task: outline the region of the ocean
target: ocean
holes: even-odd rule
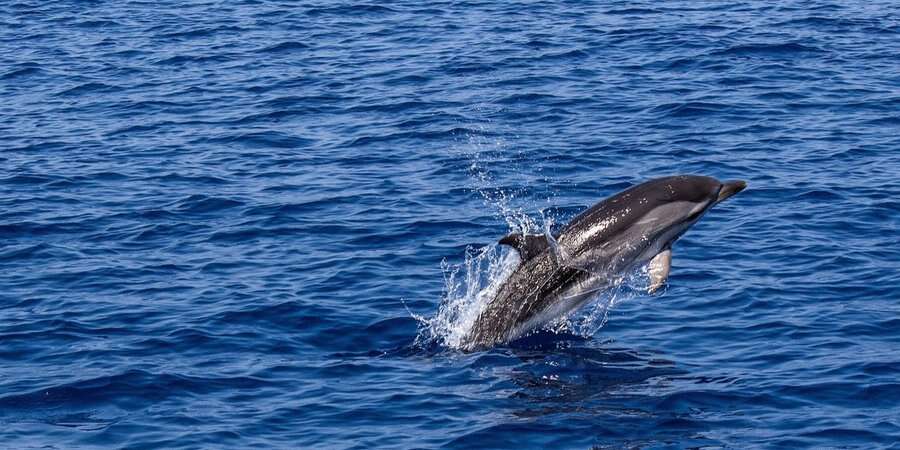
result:
[[[900,4],[893,1],[458,1],[362,3],[345,1],[60,1],[10,0],[0,14],[0,447],[10,449],[195,448],[537,448],[612,449],[900,448]],[[461,352],[457,339],[466,326],[454,312],[486,301],[483,291],[515,266],[515,258],[496,242],[509,232],[556,228],[591,205],[629,186],[655,177],[686,173],[747,180],[748,189],[713,210],[674,245],[672,273],[663,292],[647,296],[637,273],[558,327],[486,351]]]

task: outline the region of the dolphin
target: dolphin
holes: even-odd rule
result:
[[[670,270],[673,244],[712,207],[743,190],[747,183],[739,180],[721,182],[711,176],[679,175],[654,179],[634,186],[594,205],[574,218],[555,235],[549,233],[530,235],[515,233],[503,237],[498,243],[516,248],[522,262],[503,283],[476,319],[471,329],[463,338],[461,348],[467,352],[483,349],[508,342],[577,310],[594,297],[597,292],[612,286],[628,272],[649,263],[648,270],[650,277],[649,294],[664,286]]]

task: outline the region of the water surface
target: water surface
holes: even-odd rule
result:
[[[6,448],[511,448],[895,448],[900,440],[900,233],[900,7],[889,1],[689,2],[452,1],[391,3],[240,1],[15,1],[0,13],[0,441]],[[540,335],[506,347],[466,355],[431,339],[416,317],[431,318],[455,297],[450,278],[472,280],[486,274],[465,263],[516,226],[564,222],[591,204],[636,182],[677,172],[746,179],[751,188],[713,211],[677,243],[669,286],[660,296],[623,292],[604,321],[597,315],[576,333]]]

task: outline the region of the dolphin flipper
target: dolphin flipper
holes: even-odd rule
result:
[[[523,262],[530,259],[544,251],[549,247],[549,243],[544,235],[523,235],[519,233],[512,233],[499,240],[499,244],[511,246],[517,250]]]
[[[651,294],[658,290],[665,283],[671,268],[671,260],[672,256],[671,249],[667,248],[658,254],[650,261],[648,270],[651,280],[650,285],[648,289],[648,293]]]

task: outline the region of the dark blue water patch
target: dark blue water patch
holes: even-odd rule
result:
[[[246,30],[240,27],[232,26],[214,26],[210,27],[203,27],[186,30],[182,30],[166,32],[161,32],[156,35],[161,38],[179,41],[180,40],[189,40],[197,38],[207,38],[219,34],[236,34]],[[160,30],[153,29],[153,31],[158,31]]]
[[[52,409],[66,407],[89,408],[104,404],[113,399],[113,406],[126,411],[138,408],[145,402],[156,402],[179,393],[187,393],[200,394],[226,388],[247,389],[262,385],[262,381],[247,377],[219,378],[205,378],[158,374],[137,370],[131,370],[122,373],[89,379],[21,395],[7,396],[0,398],[0,405],[4,410],[29,409],[37,407]]]
[[[684,102],[660,105],[653,108],[652,113],[660,113],[666,116],[675,117],[708,116],[719,111],[730,111],[735,107],[732,105],[704,102]]]
[[[162,66],[185,67],[183,66],[194,65],[202,66],[212,63],[225,63],[237,60],[236,59],[236,55],[230,55],[226,54],[210,56],[205,56],[198,54],[193,55],[178,55],[165,58],[155,61],[155,64]]]
[[[305,43],[294,41],[287,41],[259,49],[260,52],[269,53],[286,53],[295,52],[301,50],[309,49],[310,45]]]
[[[326,15],[330,16],[343,17],[366,16],[379,15],[393,13],[398,11],[389,7],[371,4],[360,4],[358,5],[344,5],[332,7],[314,7],[306,10],[306,14],[312,16]]]
[[[57,95],[65,97],[66,96],[77,96],[98,93],[114,93],[120,91],[120,87],[115,86],[102,83],[88,82],[77,86],[60,91]]]
[[[809,54],[822,53],[822,50],[813,46],[804,45],[797,43],[792,43],[760,43],[736,45],[716,53],[718,55],[728,56],[761,57],[795,57]]]
[[[31,66],[28,66],[10,70],[0,75],[0,79],[9,80],[20,78],[25,78],[35,76],[44,73],[44,71],[37,67]]]
[[[623,9],[613,9],[605,11],[605,14],[614,15],[647,15],[658,14],[663,11],[649,8],[625,8]]]
[[[180,213],[208,213],[217,212],[224,209],[234,208],[243,205],[242,202],[226,198],[216,197],[212,197],[196,194],[180,200],[172,206],[174,210]]]

